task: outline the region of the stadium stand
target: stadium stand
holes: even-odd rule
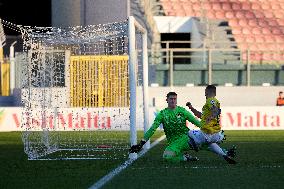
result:
[[[278,63],[284,59],[284,54],[275,52],[267,52],[267,50],[272,51],[277,51],[277,49],[284,49],[284,1],[282,0],[207,0],[161,0],[164,11],[167,16],[180,16],[201,17],[205,17],[211,20],[210,22],[215,20],[219,20],[219,26],[222,21],[228,22],[228,26],[239,49],[245,51],[248,49],[251,51],[250,56],[250,61],[261,61],[273,63]],[[245,52],[242,57],[244,59],[247,57]],[[218,21],[214,23],[218,27]]]

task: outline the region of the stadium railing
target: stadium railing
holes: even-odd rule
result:
[[[241,43],[241,44],[234,42],[230,43],[221,41],[208,42],[206,43],[191,41],[162,41],[158,44],[162,47],[160,50],[151,50],[150,56],[151,62],[159,62],[159,64],[164,64],[168,65],[169,79],[169,85],[173,86],[174,81],[173,76],[174,69],[174,65],[181,64],[203,64],[207,65],[208,71],[208,83],[212,85],[212,64],[225,65],[239,64],[240,65],[246,65],[246,85],[249,86],[251,85],[251,65],[276,65],[280,66],[284,65],[284,51],[280,47],[283,43],[279,43],[279,49],[268,48],[271,43],[266,43],[265,42],[266,46],[261,43]],[[220,44],[224,44],[227,43],[233,47],[230,48],[215,48]],[[179,44],[188,44],[189,48],[178,48],[176,45]],[[198,48],[191,48],[191,46],[198,46]]]

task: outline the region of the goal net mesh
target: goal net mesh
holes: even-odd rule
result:
[[[48,27],[30,27],[24,26],[20,27],[24,44],[24,52],[21,58],[18,78],[20,78],[21,98],[23,105],[21,124],[23,129],[22,138],[24,145],[24,150],[29,159],[102,159],[127,158],[130,144],[130,98],[129,75],[129,42],[128,21],[98,25],[82,26],[64,28]],[[143,130],[144,119],[143,86],[143,78],[142,33],[135,29],[135,56],[136,97],[136,126],[137,130]]]

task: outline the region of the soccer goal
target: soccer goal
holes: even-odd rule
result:
[[[30,160],[45,159],[106,159],[129,158],[128,151],[129,147],[137,142],[137,130],[148,130],[148,67],[147,44],[147,32],[132,16],[127,21],[123,22],[98,25],[92,25],[84,27],[79,26],[66,28],[44,27],[21,27],[24,43],[25,56],[21,62],[25,62],[21,67],[23,112],[21,121],[23,130],[22,137],[24,144],[24,150]]]

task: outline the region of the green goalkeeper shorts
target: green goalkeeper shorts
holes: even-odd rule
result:
[[[185,151],[186,151],[190,149],[189,147],[188,140],[189,139],[187,135],[183,135],[177,139],[169,144],[166,148],[165,150],[168,151],[172,151],[176,153],[176,155],[180,155],[181,154]]]

